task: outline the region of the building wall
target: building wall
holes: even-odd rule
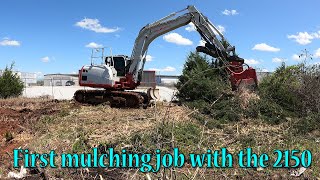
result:
[[[37,82],[37,74],[35,73],[19,72],[17,72],[17,74],[20,78],[22,82],[23,81],[25,85],[26,86],[30,86],[32,84],[36,84]]]
[[[157,75],[156,78],[157,85],[166,86],[174,86],[178,81],[179,76],[163,75]],[[272,74],[271,72],[257,72],[257,74],[258,82],[259,82],[264,78]]]
[[[26,86],[30,86],[32,84],[36,84],[37,80],[37,74],[35,73],[21,72],[17,71],[14,71],[12,72],[17,74],[17,75],[24,84]],[[0,75],[1,77],[3,73],[4,71],[5,70],[0,70]]]
[[[157,85],[166,86],[173,86],[178,82],[178,78],[179,76],[163,75],[157,75],[156,77],[157,81]]]
[[[174,86],[178,81],[178,77],[180,76],[166,75],[155,75],[155,71],[144,71],[140,87],[155,87],[156,85],[165,86],[170,86],[168,87]],[[68,81],[72,81],[76,84],[73,86],[79,86],[78,76],[75,74],[49,74],[44,76],[44,86],[66,86],[66,82]],[[271,72],[257,72],[258,81],[260,82],[263,78],[271,74]],[[30,77],[26,75],[25,75],[24,77]],[[37,80],[33,81],[31,82],[37,82],[35,81]]]
[[[257,72],[256,71],[257,75],[258,82],[261,82],[262,79],[272,74],[272,72]]]
[[[73,74],[47,74],[49,75],[44,75],[44,86],[66,86],[66,83],[69,81],[75,82],[73,86],[79,86],[78,76]]]
[[[79,84],[78,75],[74,74],[46,74],[48,75],[44,75],[44,86],[66,86],[66,82],[71,81],[72,81],[76,84],[73,86],[79,86]],[[155,71],[144,71],[141,83],[142,88],[143,87],[154,87],[156,86],[155,75]]]
[[[155,71],[144,71],[143,74],[142,79],[140,83],[140,86],[143,87],[151,87],[155,88],[156,86],[156,78]]]

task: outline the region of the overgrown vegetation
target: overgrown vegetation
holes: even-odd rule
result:
[[[93,168],[78,169],[48,168],[43,170],[47,178],[93,179],[98,177],[105,179],[248,179],[292,179],[291,172],[296,169],[272,168],[271,163],[277,156],[272,152],[276,149],[285,150],[311,150],[313,158],[312,165],[301,175],[300,179],[316,179],[319,175],[320,156],[319,141],[320,134],[319,111],[319,67],[293,66],[281,66],[271,75],[265,78],[261,83],[258,91],[254,93],[244,92],[232,92],[228,82],[219,75],[224,74],[223,70],[215,68],[214,64],[206,57],[196,53],[191,53],[185,66],[183,73],[177,86],[180,90],[179,97],[183,105],[179,106],[166,102],[159,102],[154,106],[147,109],[123,109],[111,108],[107,105],[91,106],[81,106],[66,101],[57,103],[54,107],[59,107],[57,111],[49,111],[48,101],[32,104],[24,102],[17,106],[15,99],[2,99],[2,109],[12,108],[18,112],[27,104],[34,109],[25,114],[32,114],[42,108],[47,109],[38,120],[31,121],[30,126],[20,124],[26,128],[26,133],[33,134],[25,147],[32,152],[46,153],[53,148],[56,153],[86,153],[91,152],[91,148],[98,147],[101,153],[105,153],[108,148],[113,147],[118,154],[124,149],[129,153],[155,153],[155,149],[160,149],[162,153],[172,153],[174,148],[179,148],[179,152],[186,155],[185,167],[179,168],[163,168],[157,173],[142,173],[134,168],[117,169]],[[239,168],[235,162],[234,168],[191,168],[188,153],[206,153],[207,149],[218,150],[224,147],[233,154],[236,162],[236,153],[250,146],[256,154],[267,153],[270,157],[270,166],[266,168]],[[5,143],[13,143],[24,137],[16,131],[13,135],[14,139]],[[4,170],[5,174],[13,170],[1,165],[0,170]],[[14,118],[17,114],[7,115],[2,115],[6,118]],[[12,134],[6,134],[6,140],[12,139]],[[5,165],[11,164],[12,157],[8,155],[9,162]],[[297,107],[291,107],[295,102]],[[59,156],[56,163],[60,162]],[[281,90],[275,88],[281,86]],[[154,165],[155,161],[149,162]]]
[[[302,64],[290,66],[286,66],[283,63],[273,74],[263,79],[260,85],[259,94],[261,99],[258,101],[258,105],[254,108],[259,108],[260,114],[270,119],[277,119],[285,120],[286,117],[300,119],[296,123],[297,132],[304,133],[310,132],[319,127],[319,121],[320,123],[319,114],[320,110],[319,106],[320,98],[320,65],[313,65],[307,66],[306,64]],[[302,127],[301,124],[305,124]]]
[[[240,107],[238,102],[238,98],[231,92],[229,84],[227,80],[224,75],[225,73],[223,69],[217,68],[214,61],[210,61],[207,56],[204,56],[198,53],[191,52],[187,58],[182,74],[179,78],[179,81],[176,86],[179,91],[177,96],[181,102],[192,108],[198,109],[204,114],[210,116],[213,120],[232,121],[236,121],[240,119],[239,112],[240,114]],[[212,122],[208,123],[212,125]]]
[[[0,98],[3,98],[16,97],[22,94],[24,86],[23,82],[20,79],[12,70],[14,66],[14,63],[12,63],[9,68],[8,66],[7,66],[0,77]]]
[[[221,128],[221,124],[240,120],[242,118],[260,119],[271,124],[279,124],[293,118],[299,120],[295,122],[294,127],[298,129],[297,132],[302,133],[310,132],[319,126],[320,98],[320,65],[315,65],[307,66],[306,64],[302,64],[287,66],[284,63],[280,66],[270,75],[264,78],[259,84],[259,88],[256,92],[257,98],[241,97],[243,92],[231,92],[228,81],[224,77],[224,73],[222,69],[216,68],[215,63],[199,53],[190,53],[184,66],[183,72],[176,87],[179,91],[177,96],[181,102],[191,108],[198,109],[202,115],[197,114],[195,117],[209,128],[217,127]],[[249,102],[242,106],[240,101],[244,99]],[[300,124],[306,124],[303,126]]]

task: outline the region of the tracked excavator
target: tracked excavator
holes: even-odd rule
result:
[[[193,22],[196,30],[200,35],[205,44],[204,46],[198,46],[195,50],[209,55],[216,59],[218,66],[227,72],[233,90],[237,90],[241,85],[257,87],[257,78],[255,70],[244,63],[244,59],[239,57],[235,52],[235,47],[230,45],[221,32],[200,12],[193,6],[189,6],[180,11],[171,14],[159,20],[145,26],[141,29],[135,41],[131,56],[120,55],[103,57],[105,62],[100,65],[91,64],[83,66],[79,72],[79,82],[80,86],[95,88],[94,90],[79,90],[75,92],[74,99],[81,103],[86,103],[95,104],[109,102],[112,106],[131,107],[129,108],[147,107],[150,101],[150,96],[146,93],[131,91],[136,89],[140,84],[144,67],[146,60],[147,51],[150,44],[154,39],[166,33]]]

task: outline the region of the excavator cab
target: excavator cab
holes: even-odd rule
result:
[[[110,66],[114,67],[114,68],[117,72],[117,76],[119,77],[123,77],[128,73],[131,62],[131,60],[127,57],[129,56],[120,55],[116,55],[118,56],[109,56],[105,57],[105,64]]]

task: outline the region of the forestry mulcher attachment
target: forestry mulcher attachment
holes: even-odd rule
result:
[[[135,41],[132,53],[130,57],[123,55],[110,56],[102,57],[104,61],[101,65],[92,64],[83,66],[79,73],[79,82],[80,86],[96,88],[102,88],[99,90],[77,90],[74,95],[75,100],[81,103],[87,103],[96,104],[105,102],[109,102],[113,106],[137,108],[141,106],[147,107],[152,97],[150,94],[156,94],[153,92],[146,93],[131,91],[136,89],[140,84],[144,67],[146,60],[147,51],[150,44],[154,39],[166,33],[193,22],[196,29],[206,43],[205,46],[198,46],[196,51],[205,53],[216,59],[217,64],[227,72],[233,90],[237,90],[241,86],[257,86],[257,78],[255,70],[244,63],[244,59],[238,57],[235,53],[235,47],[230,45],[219,30],[201,13],[193,6],[188,6],[187,8],[169,15],[155,22],[148,24],[141,29]],[[188,11],[183,14],[177,15],[184,11]],[[104,49],[100,49],[102,52]]]

